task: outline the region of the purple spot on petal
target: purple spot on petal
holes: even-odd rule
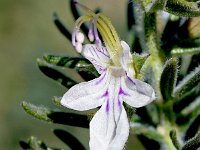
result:
[[[109,106],[109,99],[107,99],[106,110],[106,112],[109,112],[110,107]]]

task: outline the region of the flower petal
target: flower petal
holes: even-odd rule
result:
[[[133,76],[135,75],[135,71],[133,67],[132,56],[130,52],[130,48],[128,44],[126,42],[122,41],[121,40],[121,45],[123,49],[123,51],[120,58],[120,63],[122,67],[127,73],[128,75]]]
[[[123,106],[120,108],[122,109],[120,115],[116,118],[118,118],[116,123],[115,116],[114,112],[113,114],[113,109],[110,109],[109,112],[105,112],[107,103],[104,103],[100,109],[95,115],[90,123],[90,150],[122,150],[124,147],[126,141],[127,141],[129,133],[129,125],[127,117],[125,110]]]
[[[91,109],[95,108],[99,106],[104,102],[105,98],[106,97],[102,97],[103,94],[106,90],[108,86],[110,78],[110,73],[105,72],[98,78],[87,82],[83,82],[76,85],[69,89],[64,95],[61,100],[61,104],[66,107],[76,110],[82,111]]]
[[[129,125],[126,113],[121,101],[120,82],[120,78],[112,78],[110,82],[109,91],[108,90],[109,95],[108,99],[104,103],[100,109],[94,116],[90,123],[90,149],[93,150],[122,150],[124,147],[126,141],[127,141],[129,133]]]
[[[126,95],[121,98],[128,104],[133,107],[137,107],[136,108],[144,106],[150,103],[151,102],[155,99],[155,96],[154,89],[148,84],[139,80],[130,78],[131,77],[123,77],[121,81],[121,85],[127,95]]]
[[[84,44],[82,55],[83,53],[83,56],[89,60],[95,67],[100,74],[104,71],[108,64],[110,60],[109,55],[105,47],[101,46],[102,47],[98,47],[94,44],[86,44],[85,46]]]
[[[119,117],[119,121],[116,128],[116,135],[113,140],[111,144],[110,143],[110,147],[109,150],[121,150],[123,149],[125,144],[128,139],[129,131],[129,123],[128,121],[126,112],[123,106],[122,107],[121,115]]]

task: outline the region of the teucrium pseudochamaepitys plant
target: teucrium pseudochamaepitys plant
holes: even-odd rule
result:
[[[73,47],[84,57],[74,57],[47,55],[37,61],[40,70],[47,76],[55,80],[65,87],[69,89],[63,96],[53,98],[54,104],[59,107],[66,106],[67,108],[82,111],[98,107],[99,109],[91,112],[89,116],[65,112],[58,110],[52,110],[48,108],[34,105],[23,101],[22,106],[27,113],[41,120],[53,123],[85,128],[89,128],[90,132],[90,149],[93,150],[99,149],[106,150],[134,149],[134,147],[127,147],[126,144],[129,132],[136,135],[145,149],[190,150],[200,148],[200,66],[198,66],[200,55],[200,45],[198,33],[192,34],[192,32],[197,26],[190,27],[194,18],[185,18],[200,16],[199,1],[173,0],[140,0],[128,1],[127,14],[128,25],[127,40],[130,46],[119,38],[110,20],[102,13],[96,13],[76,1],[70,0],[72,14],[76,20],[75,27],[72,34],[62,23],[56,13],[53,17],[56,26],[59,30],[67,39],[72,40]],[[77,150],[86,149],[76,137],[66,131],[59,129],[55,129],[54,134],[71,148]],[[24,149],[59,149],[50,147],[42,141],[35,137],[31,137],[28,142],[20,141],[20,146]],[[59,71],[54,66],[64,67],[76,70],[77,72],[86,82],[78,83]],[[86,15],[80,15],[78,7],[82,8],[86,11]],[[84,36],[90,41],[96,44],[85,44]],[[89,21],[89,28],[84,23]]]

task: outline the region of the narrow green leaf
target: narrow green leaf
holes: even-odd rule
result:
[[[192,122],[192,124],[191,122],[188,128],[185,133],[185,138],[184,136],[185,141],[195,136],[200,129],[200,113]]]
[[[66,131],[59,129],[55,129],[54,132],[55,135],[62,141],[66,144],[73,150],[86,150],[79,140],[76,138],[70,133]]]
[[[157,141],[152,139],[147,138],[145,135],[137,135],[137,137],[140,141],[146,150],[160,150],[161,149],[161,145],[160,142]]]
[[[160,88],[163,98],[165,101],[165,102],[172,99],[172,94],[174,89],[175,83],[176,85],[177,73],[177,59],[175,58],[171,58],[171,59],[167,61],[164,67],[163,71],[161,75],[160,84]]]
[[[67,39],[71,41],[71,38],[72,36],[70,32],[63,24],[60,20],[57,14],[55,12],[53,15],[53,20],[55,24],[58,29]]]
[[[157,125],[156,120],[154,120],[155,115],[157,115],[157,111],[154,109],[156,109],[153,105],[153,108],[149,109],[147,107],[143,107],[139,108],[136,110],[136,114],[140,117],[141,121],[145,123],[145,124],[149,124],[153,126],[154,127],[158,126]],[[156,117],[157,119],[157,116]]]
[[[61,97],[54,96],[52,99],[53,103],[57,106],[62,106],[60,102],[61,101]]]
[[[61,66],[73,69],[76,68],[87,67],[91,65],[91,64],[88,60],[84,58],[74,57],[59,56],[51,55],[44,55],[43,57],[45,61],[46,61],[51,64],[54,64],[58,66]]]
[[[158,132],[157,131],[155,128],[143,125],[144,124],[136,123],[131,123],[131,132],[137,135],[142,135],[150,139],[156,140],[157,141],[161,141],[163,140],[163,136]]]
[[[127,21],[128,29],[129,31],[133,28],[132,27],[135,23],[135,21],[133,11],[133,5],[132,0],[128,0],[127,9],[127,18],[128,16]]]
[[[172,56],[176,56],[188,54],[196,54],[200,53],[200,48],[198,47],[194,48],[176,48],[172,49],[170,53],[171,53]]]
[[[179,126],[183,125],[187,125],[188,127],[188,122],[192,122],[200,113],[200,99],[198,98],[193,102],[190,105],[184,109],[179,113],[178,114],[176,118],[176,122]]]
[[[40,120],[46,121],[50,123],[55,123],[67,125],[74,126],[78,127],[89,128],[89,121],[87,116],[83,115],[62,112],[54,111],[42,106],[37,106],[23,101],[22,106],[27,113]]]
[[[178,85],[175,89],[174,91],[174,95],[177,99],[178,98],[191,91],[200,81],[200,66],[198,66],[195,70],[185,77]]]
[[[46,121],[48,122],[52,122],[52,121],[48,116],[48,114],[52,113],[52,111],[42,106],[38,106],[28,103],[24,101],[23,103],[22,101],[22,106],[25,111],[29,114],[40,120]]]
[[[75,85],[76,84],[77,84],[76,82],[68,77],[65,76],[65,75],[51,67],[51,66],[39,59],[38,58],[37,63],[39,67],[40,71],[50,78],[57,81],[58,82],[62,85],[66,87],[67,88],[69,88]]]
[[[191,90],[187,93],[185,94],[181,97],[177,99],[176,100],[173,106],[173,109],[175,113],[179,113],[180,112],[184,109],[188,110],[186,111],[191,110],[190,108],[190,104],[191,106],[195,106],[192,104],[194,101],[194,104],[196,99],[200,94],[200,83],[197,84],[197,85],[192,88],[192,90]],[[193,107],[192,108],[193,110]]]
[[[44,55],[43,57],[45,61],[51,64],[55,64],[54,65],[66,67],[71,69],[75,69],[85,80],[89,80],[94,79],[94,78],[99,76],[99,75],[95,68],[88,60],[84,58],[74,57],[66,57],[51,55]]]
[[[161,47],[164,51],[163,52],[167,55],[168,55],[173,47],[173,45],[175,45],[177,41],[176,39],[177,39],[178,32],[180,29],[180,22],[182,22],[181,17],[173,16],[175,15],[170,15],[166,25],[162,34],[161,41]]]
[[[198,132],[195,137],[194,137],[187,141],[183,147],[182,146],[182,150],[198,150],[196,149],[200,148],[200,132]]]
[[[196,2],[189,2],[186,0],[167,0],[165,4],[165,6],[164,10],[172,14],[174,14],[178,16],[182,16],[191,17],[200,16],[199,2],[198,1]]]
[[[176,130],[171,130],[170,133],[170,137],[172,142],[174,146],[177,150],[181,150],[181,146],[179,141],[178,140],[176,132]]]
[[[145,8],[145,10],[148,14],[149,13],[155,12],[161,9],[163,9],[164,6],[167,0],[142,0],[143,4]]]
[[[24,141],[20,141],[19,144],[22,149],[23,147],[23,150],[27,150],[31,148],[30,147],[28,143]]]
[[[31,136],[30,141],[29,139],[29,144],[31,148],[31,149],[36,150],[41,150],[41,148],[39,144],[38,143],[38,139],[35,137]]]
[[[53,112],[49,114],[48,113],[48,117],[55,123],[67,125],[78,127],[87,128],[89,128],[89,120],[88,116],[84,115],[76,114],[72,113],[58,112]]]
[[[62,149],[52,148],[47,146],[43,141],[37,139],[39,138],[32,136],[31,136],[28,141],[29,142],[20,141],[20,146],[25,150],[60,150]]]

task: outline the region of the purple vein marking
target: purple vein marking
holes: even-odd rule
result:
[[[125,92],[122,88],[121,85],[118,93],[118,103],[119,109],[121,107],[120,96],[120,95],[127,96],[131,96]]]
[[[109,107],[110,109],[109,104],[109,97],[107,100],[106,109],[107,114],[109,111]]]
[[[106,73],[105,71],[103,75],[95,84],[96,85],[97,85],[102,82],[105,77]]]
[[[127,75],[126,75],[129,81],[135,85],[137,84]]]
[[[110,107],[109,100],[109,95],[108,88],[103,95],[100,97],[104,98],[102,97],[107,97],[106,106],[106,112],[109,112]]]
[[[124,93],[126,92],[122,89],[121,85],[118,93],[118,95],[130,96],[128,95],[130,94]]]
[[[108,97],[109,95],[109,93],[107,89],[103,95],[102,94],[102,99],[104,97]]]

